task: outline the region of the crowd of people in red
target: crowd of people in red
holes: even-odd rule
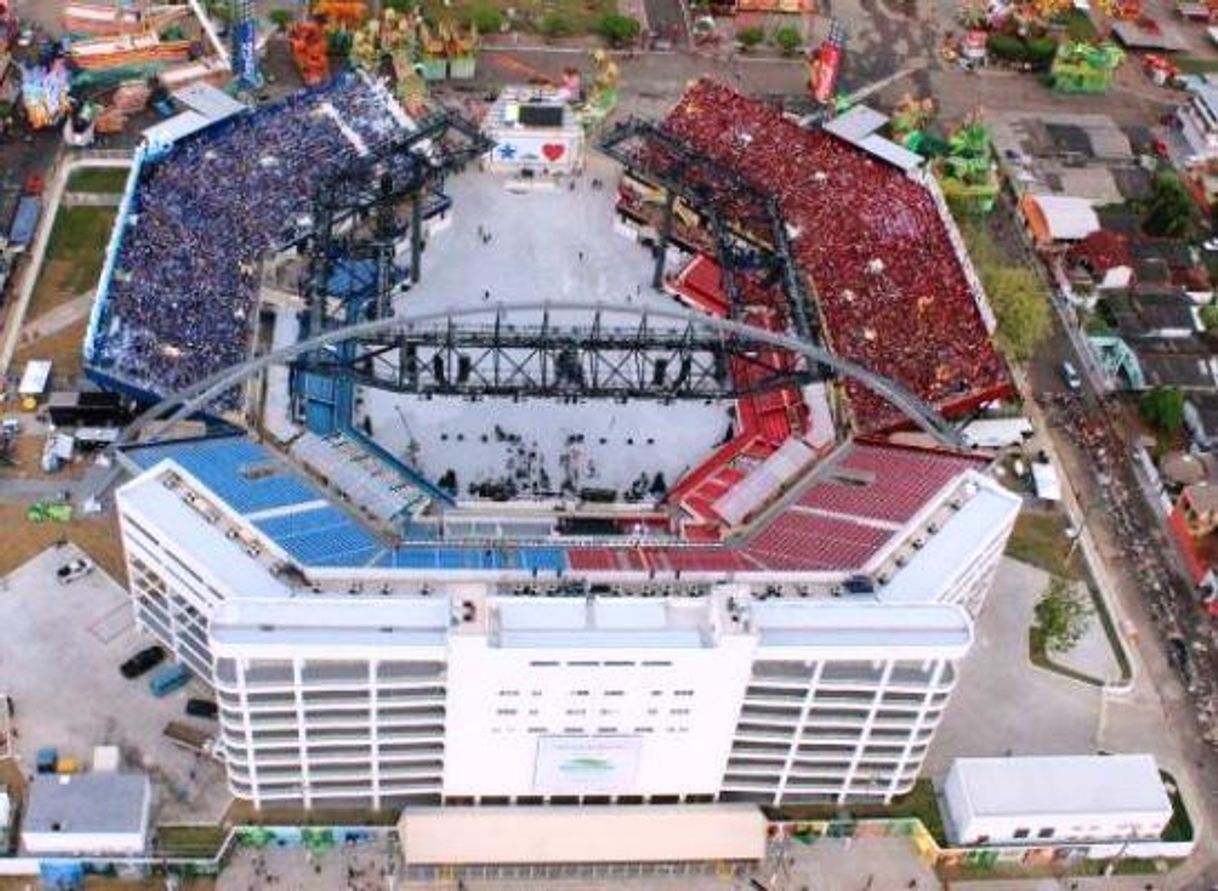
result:
[[[707,79],[692,87],[661,125],[665,132],[708,159],[708,169],[695,171],[727,217],[765,243],[773,233],[759,230],[757,193],[713,175],[711,163],[734,170],[755,190],[776,196],[797,263],[814,291],[829,348],[900,384],[949,415],[1011,393],[1009,371],[993,346],[944,223],[927,189],[898,170],[825,132],[802,128],[773,108]],[[856,426],[863,431],[879,431],[904,420],[895,407],[852,381],[846,385]],[[671,149],[652,143],[639,153],[642,171],[674,163]]]

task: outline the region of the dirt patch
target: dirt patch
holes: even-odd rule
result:
[[[90,465],[89,460],[77,460],[65,467],[54,475],[48,475],[42,470],[41,461],[45,440],[42,436],[25,435],[14,438],[14,448],[10,455],[14,463],[10,466],[0,464],[0,480],[26,480],[39,479],[62,480],[79,480],[84,476]]]
[[[63,260],[48,260],[44,261],[26,313],[26,321],[32,321],[47,312],[75,298],[81,291],[72,290],[79,279],[79,274],[71,261]],[[83,289],[87,291],[92,286],[87,286]]]
[[[0,576],[7,575],[42,551],[65,539],[80,547],[118,583],[126,586],[126,577],[117,517],[113,514],[77,518],[63,524],[50,522],[34,523],[26,519],[26,504],[0,503],[0,528],[6,531],[0,537]]]
[[[53,387],[57,389],[68,388],[82,372],[82,358],[81,351],[88,320],[82,319],[48,336],[20,344],[13,358],[13,367],[15,371],[24,363],[32,359],[50,359],[53,363]]]

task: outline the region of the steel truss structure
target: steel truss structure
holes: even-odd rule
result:
[[[731,318],[740,320],[742,307],[736,276],[743,268],[756,267],[759,254],[766,270],[780,278],[795,333],[804,340],[820,344],[819,322],[812,285],[805,279],[792,258],[789,236],[776,198],[747,182],[739,173],[706,157],[653,122],[631,118],[614,125],[600,139],[599,148],[639,179],[653,184],[665,191],[665,201],[658,230],[653,286],[662,287],[668,243],[673,239],[674,209],[678,198],[702,219],[715,247],[717,262],[722,272],[724,291],[729,300]]]
[[[573,397],[664,400],[727,399],[763,390],[807,383],[813,375],[795,368],[787,353],[743,337],[729,337],[692,324],[655,326],[644,314],[632,328],[605,325],[601,312],[594,313],[588,327],[555,326],[546,311],[538,324],[509,323],[504,309],[499,309],[490,324],[476,326],[448,323],[424,328],[405,328],[380,336],[353,339],[351,351],[320,351],[304,355],[296,365],[304,371],[349,379],[361,385],[407,394],[515,397]],[[734,374],[741,362],[752,366],[752,374]],[[739,380],[757,381],[747,387]]]
[[[493,143],[471,122],[441,106],[401,136],[382,144],[334,176],[320,182],[314,193],[312,226],[308,239],[308,263],[299,287],[307,307],[307,333],[314,334],[356,321],[392,315],[392,294],[408,275],[411,283],[419,281],[422,246],[422,223],[430,211],[447,203],[442,191],[444,179],[490,149]],[[410,237],[410,261],[405,273],[395,265],[396,244],[404,234]],[[350,286],[335,292],[332,286],[340,271]],[[409,220],[399,219],[399,210],[408,206]]]

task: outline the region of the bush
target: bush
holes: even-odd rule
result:
[[[280,31],[285,31],[294,19],[294,15],[292,11],[284,8],[273,8],[268,13],[268,20]]]
[[[540,23],[540,31],[545,37],[552,38],[566,36],[572,33],[572,25],[565,16],[558,12],[554,11],[545,14]]]
[[[750,50],[761,44],[764,40],[764,32],[760,27],[754,26],[749,26],[738,31],[736,36],[737,40],[745,51]]]
[[[496,33],[500,31],[504,21],[502,13],[496,7],[482,6],[474,9],[471,15],[471,24],[482,34]]]
[[[616,13],[608,13],[599,20],[597,27],[598,33],[607,40],[611,46],[620,46],[628,44],[636,40],[641,30],[641,23],[633,17]]]
[[[997,58],[1008,61],[1017,62],[1024,62],[1028,60],[1028,49],[1025,43],[1018,38],[1002,34],[991,34],[987,39],[987,50]]]
[[[772,37],[773,44],[778,47],[784,56],[791,56],[802,46],[802,37],[798,29],[792,26],[784,26],[777,28]]]
[[[1066,19],[1066,35],[1069,40],[1075,42],[1092,42],[1098,39],[1098,31],[1094,23],[1088,14],[1080,10],[1071,10]]]
[[[1184,425],[1184,398],[1181,392],[1173,387],[1157,387],[1143,395],[1139,404],[1140,413],[1147,424],[1158,432],[1169,435],[1178,432]]]
[[[1218,304],[1211,303],[1202,307],[1199,312],[1201,321],[1206,331],[1213,331],[1218,328]]]
[[[1057,42],[1052,38],[1047,36],[1029,40],[1025,46],[1026,57],[1027,61],[1038,67],[1047,67],[1052,63],[1058,48]]]

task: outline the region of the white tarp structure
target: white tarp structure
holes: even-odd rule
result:
[[[803,469],[816,458],[816,454],[810,447],[800,440],[792,438],[739,482],[713,503],[712,509],[732,526],[736,526],[765,506],[778,495],[786,484],[794,480]]]
[[[49,384],[53,362],[49,360],[30,360],[26,365],[19,384],[18,391],[19,396],[40,396],[44,394]]]
[[[759,861],[765,856],[766,820],[757,806],[742,804],[655,806],[644,808],[622,806],[521,808],[503,807],[405,809],[397,824],[405,862],[422,865],[511,864]]]
[[[1040,220],[1030,220],[1037,237],[1046,236],[1053,241],[1078,241],[1099,230],[1101,226],[1097,215],[1090,201],[1084,198],[1054,195],[1029,195],[1025,199],[1030,207],[1038,209]],[[1043,233],[1039,231],[1042,221],[1044,228]]]
[[[1062,496],[1060,480],[1058,473],[1051,463],[1038,461],[1032,463],[1031,468],[1035,488],[1038,498],[1049,501],[1060,501]]]

